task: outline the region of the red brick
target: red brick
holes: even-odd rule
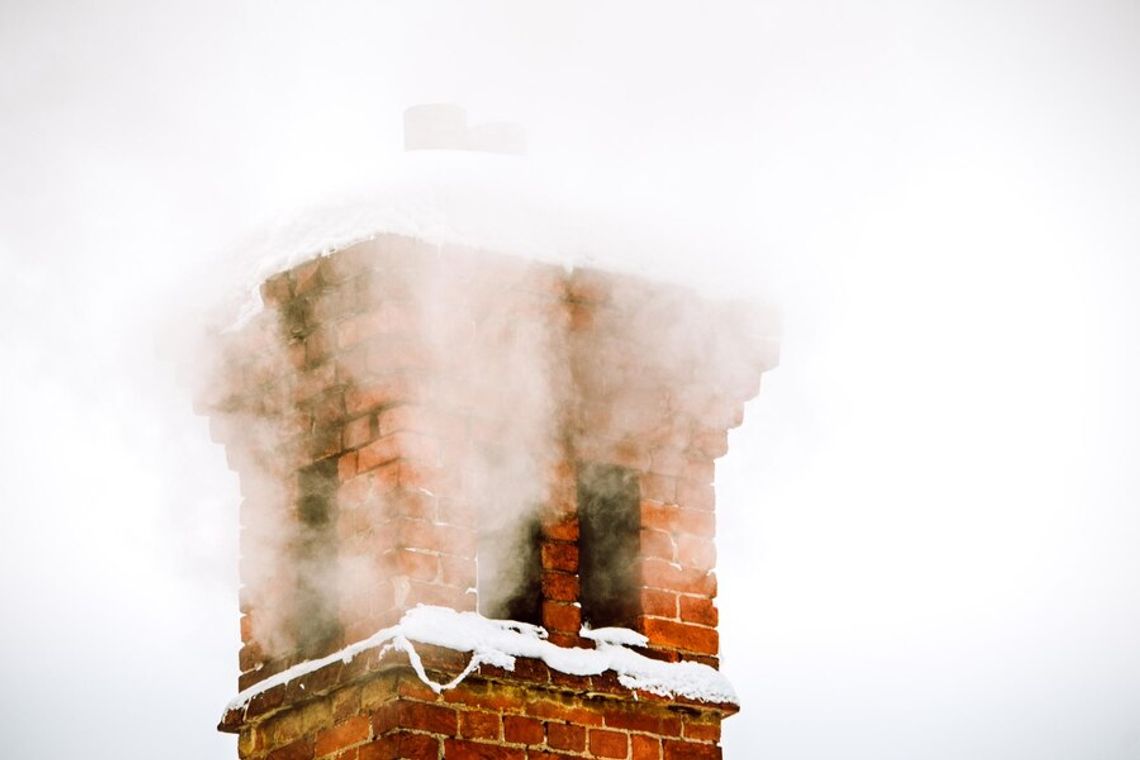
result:
[[[616,706],[607,710],[604,717],[605,725],[610,728],[653,733],[661,733],[660,729],[661,719],[656,714],[635,708],[627,709],[621,709]]]
[[[308,739],[302,738],[272,751],[266,756],[266,760],[311,760],[314,756],[314,749],[312,741]]]
[[[585,750],[586,740],[586,729],[581,726],[555,722],[547,723],[547,743],[551,748],[579,752]]]
[[[377,739],[367,745],[360,747],[357,751],[357,760],[391,760],[395,757],[398,750],[398,737],[392,736],[387,736]]]
[[[369,473],[362,473],[344,482],[338,492],[338,500],[343,510],[352,510],[364,508],[379,502],[382,496],[395,488],[398,468],[390,466],[380,468]]]
[[[548,639],[553,645],[564,648],[569,648],[582,646],[582,640],[578,634],[556,631],[550,631]],[[557,672],[552,670],[552,677]],[[565,674],[559,674],[560,678]]]
[[[608,670],[600,674],[589,676],[590,688],[595,691],[624,695],[628,693],[628,689],[621,683],[618,676],[615,671]]]
[[[342,483],[347,481],[357,474],[357,453],[354,451],[343,454],[337,461],[338,471],[338,478]]]
[[[543,661],[533,658],[522,657],[517,659],[513,673],[515,677],[526,680],[540,682],[548,682],[550,677],[550,669]]]
[[[395,515],[416,520],[424,520],[435,523],[437,522],[437,503],[435,498],[418,491],[408,491],[404,490],[395,495],[391,500],[391,508]]]
[[[643,614],[658,617],[676,618],[679,614],[678,605],[678,597],[676,593],[659,589],[643,588],[640,593],[642,610]]]
[[[424,581],[433,581],[439,573],[439,559],[437,555],[402,549],[396,551],[397,568],[400,573],[414,579]]]
[[[400,458],[404,455],[400,439],[393,435],[389,435],[372,442],[360,449],[357,453],[357,467],[358,471],[364,472],[381,465],[391,462]]]
[[[334,720],[338,723],[345,721],[360,712],[360,703],[361,689],[357,686],[353,686],[338,691],[332,695],[332,711]]]
[[[579,523],[577,518],[567,518],[552,522],[544,525],[544,530],[547,537],[554,540],[573,542],[579,541]]]
[[[524,749],[504,747],[500,745],[472,742],[453,739],[445,739],[444,744],[444,757],[448,760],[525,760],[526,754]]]
[[[699,741],[718,742],[721,737],[721,729],[719,720],[712,722],[701,722],[689,719],[685,719],[683,729],[685,738]]]
[[[667,737],[677,737],[681,736],[682,728],[682,721],[680,717],[674,714],[671,714],[661,717],[661,727],[659,733]]]
[[[400,732],[396,735],[398,757],[404,760],[439,760],[440,742],[438,738],[431,736],[406,732]]]
[[[382,335],[391,335],[409,330],[413,327],[415,319],[408,304],[398,301],[386,300],[377,305],[375,309],[343,321],[338,327],[338,346],[349,347],[363,340]]]
[[[467,557],[475,556],[476,538],[472,531],[422,520],[401,519],[397,527],[397,543],[402,547],[421,549]]]
[[[328,288],[315,299],[313,306],[313,314],[314,320],[320,323],[331,323],[348,316],[357,309],[358,301],[356,290],[353,286]]]
[[[665,531],[660,530],[642,529],[640,533],[640,551],[642,556],[649,557],[655,557],[670,561],[674,560],[675,556],[674,543],[671,534]]]
[[[544,597],[549,600],[556,601],[573,602],[579,599],[579,580],[577,576],[558,572],[545,572],[542,579],[542,586]]]
[[[708,538],[684,535],[678,535],[677,540],[677,561],[683,566],[705,570],[710,570],[714,568],[716,563],[716,553],[715,546],[712,540]]]
[[[369,719],[363,715],[358,715],[318,734],[315,743],[315,752],[316,756],[322,756],[364,741],[369,738],[370,726]]]
[[[690,459],[686,463],[683,475],[686,480],[697,483],[713,483],[715,479],[715,463],[710,459]]]
[[[321,363],[331,355],[336,343],[335,335],[330,327],[322,327],[317,329],[306,337],[304,341],[305,359],[307,364],[311,366]]]
[[[453,735],[457,733],[458,727],[458,720],[457,711],[453,708],[446,706],[407,701],[401,701],[399,708],[399,718],[401,728],[427,731],[434,733]]]
[[[683,476],[687,465],[688,461],[680,452],[672,449],[664,448],[652,451],[650,470],[663,475],[676,477]]]
[[[431,465],[438,462],[440,450],[438,440],[422,434],[402,431],[383,436],[358,450],[358,469],[364,471],[397,459],[413,459]]]
[[[604,303],[610,300],[614,287],[614,280],[601,271],[585,269],[574,269],[569,278],[566,285],[567,299],[576,302],[585,302]]]
[[[478,511],[469,504],[464,502],[449,498],[439,498],[438,503],[438,520],[445,524],[468,528],[475,527],[478,521]]]
[[[661,756],[661,740],[655,737],[634,734],[631,737],[632,760],[660,760]]]
[[[675,524],[678,532],[711,538],[715,535],[715,513],[681,508],[676,511]]]
[[[686,508],[699,510],[710,511],[715,508],[715,495],[714,486],[710,483],[695,483],[690,481],[680,480],[677,485],[676,499],[678,504]]]
[[[353,378],[358,384],[350,386],[345,393],[346,411],[353,415],[415,399],[420,395],[420,391],[409,376],[403,373],[392,373],[382,377],[369,379],[366,383],[358,378]]]
[[[239,653],[239,668],[242,673],[252,670],[265,662],[266,656],[260,646],[255,642],[250,642],[240,648]]]
[[[683,533],[710,538],[715,535],[715,514],[710,511],[687,509],[673,505],[669,505],[650,500],[643,500],[641,504],[642,528],[664,531],[670,533]]]
[[[664,760],[722,760],[721,748],[715,745],[673,741],[664,741]]]
[[[642,473],[639,479],[642,498],[653,501],[669,504],[676,504],[676,479],[655,473]]]
[[[569,301],[564,307],[569,320],[569,326],[572,331],[577,332],[591,332],[595,325],[595,318],[596,314],[594,305],[575,301]]]
[[[412,432],[429,433],[433,432],[426,420],[428,414],[422,406],[411,404],[402,404],[388,407],[379,412],[377,418],[377,430],[382,436],[397,432]]]
[[[718,614],[712,600],[702,597],[680,596],[680,611],[682,621],[695,623],[715,628],[718,623]]]
[[[703,429],[698,431],[693,435],[690,445],[690,451],[703,458],[715,459],[726,454],[728,449],[727,436],[727,431],[722,429]]]
[[[323,264],[322,277],[331,283],[338,283],[359,276],[365,267],[361,261],[362,247],[353,246],[330,254],[323,258]]]
[[[578,572],[579,556],[577,545],[571,543],[553,542],[548,541],[541,544],[541,557],[543,569],[556,570],[572,573]]]
[[[442,694],[443,699],[450,703],[456,703],[475,708],[495,710],[521,710],[526,702],[526,692],[521,686],[511,687],[500,684],[496,684],[491,687],[483,686],[478,686],[465,682],[453,689],[445,690]]]
[[[446,468],[421,462],[413,462],[406,460],[401,460],[399,464],[399,485],[410,490],[423,489],[430,492],[441,499],[462,496],[462,476],[457,468]]]
[[[292,298],[292,288],[289,278],[288,273],[284,272],[267,279],[263,284],[260,289],[263,300],[269,303],[274,304],[282,303]]]
[[[620,732],[595,729],[591,729],[588,736],[589,750],[594,756],[608,758],[626,758],[629,753],[628,735]]]
[[[500,735],[501,718],[498,714],[478,711],[461,711],[459,715],[460,727],[460,734],[461,738],[488,739],[498,740]]]
[[[441,564],[441,582],[447,585],[463,588],[473,587],[475,583],[476,567],[474,558],[449,555],[441,555],[439,559]]]
[[[547,700],[536,700],[525,705],[527,714],[549,720],[564,721],[581,725],[587,725],[602,726],[603,718],[597,711]]]
[[[400,370],[413,370],[417,371],[432,369],[436,363],[436,358],[430,348],[424,341],[397,336],[386,336],[369,341],[367,345],[367,366],[369,371],[380,374]]]
[[[464,416],[437,411],[418,404],[401,404],[383,409],[378,416],[377,427],[380,435],[387,435],[394,432],[413,432],[425,434],[447,441],[465,441],[467,436],[467,423]]]
[[[645,558],[640,561],[640,578],[642,585],[652,588],[710,597],[715,597],[717,587],[715,574],[708,571],[682,567],[656,558]]]
[[[293,293],[299,296],[317,289],[324,283],[321,277],[322,258],[317,258],[296,267],[289,272]]]
[[[315,431],[309,436],[306,442],[308,456],[314,461],[341,454],[339,428],[334,426]]]
[[[647,499],[643,499],[640,504],[641,522],[643,530],[656,530],[671,534],[676,531],[676,516],[678,508],[674,505],[667,505],[661,502]]]
[[[240,619],[240,635],[242,643],[249,643],[252,637],[252,617],[248,614],[243,614]]]
[[[338,390],[334,390],[321,394],[308,403],[309,413],[312,417],[312,426],[321,428],[341,426],[344,415],[344,393]]]
[[[663,646],[701,654],[716,655],[718,648],[718,635],[715,629],[691,624],[656,618],[643,618],[643,632],[649,637],[651,645]]]
[[[464,590],[455,587],[415,581],[409,583],[409,591],[406,603],[408,607],[420,604],[443,606],[462,611],[474,609],[473,595],[466,595]]]
[[[247,717],[263,714],[278,707],[283,703],[286,692],[285,688],[278,686],[257,694],[251,699],[246,711]],[[243,689],[267,677],[270,674],[250,673],[239,677],[239,688]],[[246,681],[245,676],[255,676],[252,680]]]
[[[342,442],[345,449],[353,449],[363,445],[371,440],[372,436],[372,419],[371,414],[348,421],[344,427]]]
[[[439,696],[426,684],[416,676],[408,675],[400,678],[397,687],[397,692],[400,697],[422,702],[433,702],[438,700]]]
[[[549,630],[577,634],[581,628],[581,609],[573,604],[543,601],[543,625]]]
[[[544,743],[545,735],[541,721],[531,718],[519,716],[503,716],[503,727],[504,739],[509,742],[531,745],[538,745]]]
[[[324,365],[299,373],[296,378],[296,382],[292,390],[293,401],[299,403],[307,400],[332,388],[336,383],[335,367],[331,365]]]

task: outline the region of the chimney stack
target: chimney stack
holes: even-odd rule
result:
[[[239,733],[242,758],[353,758],[719,757],[720,720],[738,709],[719,677],[715,561],[714,464],[778,352],[774,327],[748,308],[703,301],[685,288],[587,269],[573,270],[396,236],[380,236],[273,276],[262,287],[266,310],[240,332],[226,337],[223,387],[211,402],[213,427],[243,485],[241,697],[225,712],[219,729]],[[408,147],[450,146],[465,122],[456,107],[430,106],[408,110]],[[486,623],[474,614],[518,621],[491,640],[465,645],[467,627]],[[598,637],[585,629],[631,628]]]

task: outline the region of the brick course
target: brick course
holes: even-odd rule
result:
[[[646,695],[636,702],[627,696],[590,693],[587,689],[517,681],[508,674],[489,676],[479,671],[453,689],[438,695],[424,685],[403,660],[380,664],[353,682],[328,685],[292,703],[257,715],[246,715],[226,728],[240,733],[239,756],[251,760],[358,760],[362,758],[518,757],[523,758],[662,758],[719,758],[719,720],[735,711],[735,706],[676,702]],[[425,660],[432,678],[447,679],[458,670],[458,663],[435,660],[429,651]],[[352,715],[340,716],[334,706],[348,707]]]

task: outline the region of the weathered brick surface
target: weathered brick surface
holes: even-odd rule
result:
[[[577,635],[583,621],[575,477],[582,461],[635,470],[641,501],[636,579],[639,629],[648,636],[651,656],[717,663],[714,460],[727,450],[727,429],[741,423],[743,402],[757,391],[761,371],[774,364],[772,333],[757,327],[752,342],[726,340],[717,320],[748,321],[732,310],[701,302],[685,289],[588,270],[567,273],[559,268],[458,248],[444,251],[406,237],[382,236],[275,275],[261,286],[266,308],[240,331],[221,338],[223,378],[201,404],[211,412],[211,434],[227,445],[227,459],[242,478],[241,689],[304,659],[318,656],[394,623],[418,602],[474,610],[477,538],[487,494],[480,490],[489,451],[512,439],[515,403],[535,380],[488,372],[479,352],[531,329],[549,355],[550,391],[562,407],[556,412],[558,452],[536,470],[548,474],[540,507],[542,620],[559,646],[591,646]],[[414,678],[384,676],[393,665],[373,652],[322,669],[286,687],[272,688],[223,721],[223,730],[241,731],[241,757],[278,760],[395,758],[718,757],[719,720],[733,709],[641,695],[636,702],[611,673],[582,678],[552,672],[542,662],[521,658],[513,673],[488,667],[456,689],[437,695]],[[318,535],[328,552],[321,583],[338,590],[321,615],[332,615],[323,638],[306,640],[296,629],[298,591],[307,581],[298,552]],[[454,674],[464,665],[437,651],[435,665]],[[314,470],[331,479],[312,493]],[[434,292],[448,292],[448,303],[436,303]],[[668,709],[684,702],[688,716]]]
[[[626,732],[592,729],[588,733],[588,745],[590,753],[596,757],[613,758],[626,758],[629,752],[629,736]]]
[[[438,694],[424,684],[401,659],[391,656],[370,662],[372,668],[341,683],[328,684],[289,705],[244,718],[239,753],[250,760],[310,758],[411,757],[467,757],[553,757],[660,758],[665,751],[672,757],[707,757],[719,739],[720,720],[735,710],[733,706],[670,700],[643,693],[636,700],[623,690],[600,694],[589,678],[569,677],[562,683],[523,685],[509,673],[484,667],[454,688]],[[424,648],[424,663],[430,675],[438,680],[448,680],[464,666],[462,660],[436,648]]]

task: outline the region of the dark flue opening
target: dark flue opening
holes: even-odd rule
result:
[[[640,541],[640,492],[636,474],[628,469],[610,465],[582,464],[578,470],[577,491],[580,532],[579,547],[582,615],[584,621],[596,628],[608,626],[634,627],[640,609],[639,587],[636,572]]]
[[[541,547],[542,537],[541,524],[537,517],[527,517],[522,523],[496,529],[483,528],[479,534],[479,565],[478,588],[481,614],[491,618],[508,619],[538,625],[542,624],[542,583]]]
[[[325,460],[299,471],[299,499],[297,505],[298,531],[294,548],[294,560],[297,570],[297,585],[292,625],[301,655],[308,657],[318,655],[337,643],[341,632],[337,612],[337,602],[331,581],[336,555],[335,522],[335,496],[337,484],[336,460]]]

